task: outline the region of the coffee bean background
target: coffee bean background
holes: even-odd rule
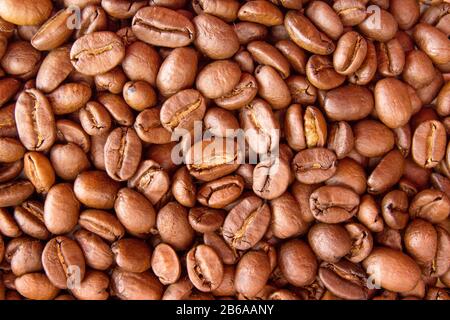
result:
[[[450,300],[450,3],[446,0],[26,0],[0,0],[0,300],[34,299],[39,300],[169,299],[354,300]],[[194,138],[199,122],[213,137]],[[183,131],[186,150],[177,153],[180,141],[171,137]],[[236,143],[235,131],[246,132],[242,144]],[[232,148],[220,148],[231,142]]]

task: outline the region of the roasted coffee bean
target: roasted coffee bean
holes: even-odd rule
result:
[[[84,74],[92,76],[109,71],[118,65],[125,58],[125,47],[120,38],[114,33],[106,31],[101,31],[86,35],[77,40],[73,45],[71,49],[70,56],[72,63],[76,70]]]
[[[188,151],[186,155],[187,163],[187,168],[192,176],[203,181],[211,181],[231,173],[236,170],[239,166],[240,151],[237,145],[230,140],[226,139],[212,139],[210,140],[202,140],[194,144]],[[227,145],[232,147],[227,147]]]
[[[31,40],[31,44],[37,49],[41,51],[49,51],[58,47],[65,43],[70,37],[72,35],[73,29],[70,28],[70,24],[69,20],[74,12],[70,9],[64,9],[66,10],[61,10],[43,24],[36,33]]]
[[[152,270],[158,278],[162,284],[167,285],[175,283],[179,278],[181,274],[181,266],[178,255],[169,244],[161,243],[154,248],[152,255],[151,264]]]
[[[278,264],[282,273],[289,283],[295,286],[302,287],[312,284],[317,274],[318,264],[314,253],[308,245],[303,240],[293,239],[295,240],[290,240],[282,244],[278,256]]]
[[[223,236],[227,243],[233,248],[240,250],[245,250],[253,247],[264,235],[270,223],[271,214],[269,206],[256,196],[251,196],[245,198],[228,213],[223,225]]]
[[[54,116],[50,103],[44,95],[39,91],[35,89],[31,89],[22,92],[19,97],[15,109],[15,120],[17,124],[17,129],[20,140],[27,149],[31,151],[45,151],[49,149],[56,139],[56,128]]]
[[[349,234],[344,227],[338,224],[317,223],[311,227],[308,234],[308,241],[312,249],[319,258],[328,262],[337,262],[340,258],[345,256],[351,252],[352,242]]]
[[[412,217],[416,217],[424,219],[433,223],[438,223],[446,219],[450,213],[450,201],[448,197],[441,191],[432,189],[425,189],[417,194],[412,200],[409,208],[409,212]]]
[[[195,28],[192,22],[181,14],[169,9],[161,7],[146,7],[139,10],[134,17],[132,23],[132,29],[137,38],[150,44],[160,46],[172,47],[172,48],[185,46],[190,44],[196,36]]]
[[[310,20],[301,14],[294,11],[289,11],[285,17],[284,24],[291,39],[298,45],[304,49],[318,55],[329,55],[335,50],[335,46],[332,40],[326,35],[317,29]]]
[[[310,208],[313,215],[318,221],[328,223],[339,223],[348,220],[356,214],[359,204],[359,196],[353,191],[344,187],[336,186],[324,186],[317,189],[311,194],[310,201]]]
[[[169,189],[170,185],[170,179],[167,173],[163,170],[159,164],[152,160],[146,160],[141,163],[134,176],[129,180],[128,185],[132,188],[136,188],[140,192],[148,198],[153,205],[157,204],[166,193]]]
[[[134,129],[123,127],[114,130],[110,133],[106,142],[104,151],[105,153],[105,165],[108,175],[113,179],[119,181],[123,181],[132,177],[136,171],[141,158],[142,146],[141,142]]]
[[[187,269],[189,278],[196,288],[203,292],[209,292],[218,288],[223,279],[223,273],[224,273],[222,261],[213,248],[206,245],[198,245],[190,250],[187,255],[186,260]]]
[[[233,110],[238,109],[250,103],[256,95],[258,91],[258,87],[256,79],[251,75],[247,73],[242,73],[239,83],[232,89],[232,91],[219,98],[213,100],[217,105],[221,107],[229,110]]]
[[[79,229],[74,235],[75,239],[82,250],[86,261],[86,265],[94,269],[99,270],[106,270],[112,265],[114,257],[112,252],[110,246],[97,235],[89,231],[83,229]]]
[[[372,252],[363,262],[364,268],[368,276],[369,276],[384,289],[396,292],[401,292],[411,290],[416,286],[420,278],[420,270],[417,264],[408,256],[400,251],[382,247],[376,247]]]
[[[366,56],[367,52],[367,42],[361,35],[353,31],[351,31],[346,33],[340,37],[335,50],[333,54],[333,66],[337,72],[344,75],[348,75],[353,73],[357,71],[361,66]]]
[[[105,172],[99,171],[85,171],[76,177],[74,184],[74,191],[77,198],[81,203],[91,208],[102,209],[109,209],[113,208],[117,193],[120,188],[120,184],[110,178]]]
[[[367,11],[367,18],[358,25],[359,29],[365,37],[371,38],[377,41],[386,42],[392,39],[395,35],[398,29],[398,24],[393,15],[387,11],[378,7],[372,8]]]
[[[405,228],[408,222],[409,216],[407,211],[408,205],[408,198],[406,192],[398,190],[393,190],[385,195],[382,200],[381,204],[382,214],[386,225],[393,229],[399,230]]]
[[[271,270],[268,256],[263,251],[249,251],[241,257],[236,268],[235,279],[235,285],[236,291],[240,293],[247,298],[251,298],[257,295],[264,287],[270,275]]]
[[[156,222],[156,226],[163,241],[171,246],[176,250],[184,250],[189,247],[194,239],[194,231],[189,223],[187,210],[182,206],[176,202],[170,202],[158,211]]]
[[[150,249],[144,241],[136,239],[130,238],[126,238],[117,241],[111,245],[111,249],[114,256],[114,261],[118,267],[125,271],[132,272],[140,273],[145,271],[149,269],[151,265],[151,253]]]
[[[427,54],[432,61],[437,64],[445,64],[449,63],[450,59],[449,40],[447,36],[441,31],[435,27],[425,23],[418,23],[414,28],[413,33],[413,37],[418,47]]]
[[[320,265],[319,272],[319,277],[325,287],[338,297],[351,300],[368,300],[367,276],[360,266],[344,260],[334,263],[324,262]]]
[[[204,97],[199,91],[192,89],[185,89],[187,90],[180,91],[165,101],[161,108],[160,117],[161,123],[164,128],[171,132],[181,128],[189,131],[193,129],[195,122],[202,120],[205,114],[206,109],[206,105]]]
[[[61,289],[65,289],[77,283],[77,281],[82,281],[85,274],[85,261],[83,253],[81,249],[75,241],[63,236],[59,236],[54,238],[47,243],[42,254],[42,264],[46,274],[53,285]]]
[[[144,236],[150,233],[155,224],[156,214],[151,202],[147,200],[147,198],[138,192],[128,188],[123,188],[118,191],[114,205],[117,217],[122,224],[129,233],[139,236]]]
[[[11,182],[0,184],[0,208],[4,207],[15,206],[20,204],[24,201],[30,196],[32,195],[35,189],[32,183],[26,180],[16,180]]]
[[[270,201],[270,206],[272,214],[272,219],[270,229],[273,235],[281,239],[284,239],[305,234],[309,226],[308,220],[306,222],[301,214],[301,207],[295,198],[290,193],[286,192],[280,196]]]
[[[75,195],[72,185],[67,183],[55,184],[49,191],[44,204],[44,214],[43,216],[45,225],[50,232],[54,234],[64,234],[69,232],[77,225],[79,214],[80,204]]]
[[[35,300],[50,300],[56,297],[59,291],[59,289],[51,283],[48,277],[43,273],[29,273],[19,277],[14,281],[15,287],[20,294],[24,297]]]
[[[288,161],[281,156],[277,158],[270,157],[259,162],[255,167],[253,173],[253,183],[252,188],[256,195],[264,199],[269,200],[273,199],[281,195],[287,190],[289,183],[293,180]]]
[[[357,263],[362,261],[369,255],[373,248],[373,238],[368,228],[363,225],[358,223],[351,222],[344,225],[351,238],[352,242],[352,247],[349,254],[345,257],[352,262]]]
[[[445,154],[446,145],[447,141],[445,128],[441,122],[433,120],[427,120],[429,121],[422,122],[416,129],[413,136],[411,148],[411,152],[414,160],[417,164],[425,168],[433,168],[442,160]]]
[[[264,0],[256,0],[256,2],[249,2],[240,7],[238,14],[238,18],[243,21],[255,22],[267,26],[272,26],[281,25],[283,22],[283,15],[280,9],[268,1]]]
[[[213,208],[223,208],[238,198],[241,194],[243,190],[244,186],[244,182],[242,177],[235,175],[237,176],[229,176],[225,177],[209,182],[205,184],[198,190],[197,195],[197,200],[203,205]]]
[[[358,122],[354,125],[353,130],[355,140],[355,149],[362,155],[368,157],[377,157],[382,156],[392,149],[394,146],[394,133],[387,127],[381,123],[377,121],[373,120],[363,120]]]
[[[194,42],[197,49],[209,58],[218,60],[221,59],[227,59],[233,56],[239,50],[239,40],[233,28],[229,25],[219,18],[208,14],[200,14],[192,20],[196,31],[196,36]]]
[[[110,285],[111,295],[116,296],[120,299],[125,300],[157,300],[161,299],[163,292],[163,287],[162,285],[153,274],[148,271],[141,273],[134,273],[125,271],[115,267],[111,275],[111,283]]]
[[[306,74],[309,81],[312,85],[319,89],[324,90],[330,90],[338,87],[343,84],[345,80],[345,76],[338,73],[334,68],[331,59],[326,56],[316,54],[311,56],[308,61],[306,65]]]
[[[53,111],[55,115],[59,115],[68,114],[77,111],[85,105],[90,99],[92,94],[91,89],[86,83],[68,83],[60,86],[54,91],[47,95],[47,99],[48,99],[52,107]]]
[[[300,183],[313,184],[322,182],[328,179],[336,173],[336,161],[337,163],[336,155],[330,150],[323,148],[310,148],[312,149],[301,150],[294,158],[292,164],[293,170],[296,178]]]
[[[392,150],[384,156],[369,176],[367,182],[368,192],[372,194],[378,194],[382,193],[387,190],[394,185],[399,181],[403,173],[404,169],[404,159],[400,151],[396,150]]]
[[[174,197],[178,202],[184,206],[188,207],[192,207],[195,205],[196,197],[196,187],[190,174],[187,168],[184,166],[177,170],[173,177],[172,182],[171,191]]]
[[[196,88],[206,97],[212,99],[220,98],[231,92],[233,89],[239,82],[241,75],[241,71],[237,63],[227,60],[219,60],[206,65],[199,73],[196,80]]]
[[[84,211],[80,214],[79,221],[80,226],[93,233],[110,242],[119,240],[124,236],[125,230],[123,226],[116,217],[108,212],[100,210],[93,209],[89,209]]]

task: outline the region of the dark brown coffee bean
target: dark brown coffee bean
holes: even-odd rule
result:
[[[35,201],[26,201],[19,206],[15,207],[14,212],[14,219],[19,227],[25,233],[33,237],[38,239],[45,240],[49,237],[50,233],[45,225],[44,216],[44,206],[42,203]],[[6,235],[9,235],[3,231],[1,231]]]

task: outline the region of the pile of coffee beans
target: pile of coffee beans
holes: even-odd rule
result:
[[[333,299],[450,300],[450,2],[444,0],[0,0],[0,300],[31,299],[203,299],[328,300]]]

